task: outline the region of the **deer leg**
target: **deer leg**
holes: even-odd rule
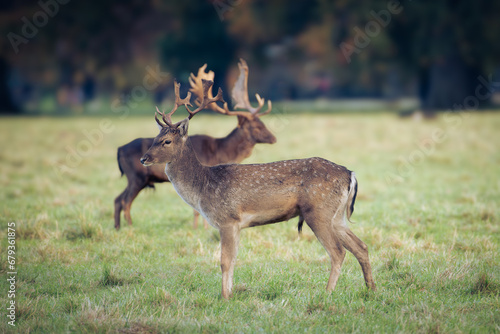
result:
[[[200,215],[198,211],[194,210],[193,211],[193,228],[196,229],[198,228],[198,221],[199,215]]]
[[[114,210],[115,229],[119,230],[120,228],[121,212],[123,208],[123,198],[126,196],[127,190],[126,188],[120,195],[116,197],[114,202],[115,212]]]
[[[369,261],[368,250],[366,244],[359,239],[350,229],[346,227],[342,234],[341,232],[342,243],[345,248],[355,256],[361,266],[363,273],[365,281],[367,287],[374,291],[376,290],[376,286],[373,279],[372,274],[371,266]]]
[[[239,240],[239,231],[238,227],[234,226],[229,226],[220,228],[221,248],[221,260],[222,282],[222,297],[226,300],[230,298],[232,294],[233,276],[237,253]]]
[[[310,214],[304,216],[306,222],[310,227],[314,233],[329,255],[331,260],[331,270],[326,289],[328,291],[332,291],[334,290],[340,275],[341,269],[346,253],[341,241],[336,234],[330,222],[330,219],[316,219]]]
[[[128,225],[132,225],[132,221],[130,212],[131,208],[131,205],[133,201],[137,196],[140,191],[145,187],[145,185],[133,184],[126,189],[128,190],[127,195],[124,200],[124,216],[128,223]]]
[[[193,211],[193,216],[194,214],[193,223],[193,228],[196,229],[198,228],[198,222],[200,214],[198,211],[194,210]],[[205,231],[207,228],[208,230],[208,224],[207,220],[203,217],[202,217]]]

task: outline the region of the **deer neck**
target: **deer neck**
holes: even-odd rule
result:
[[[202,165],[197,158],[193,147],[189,138],[187,138],[185,143],[176,158],[171,162],[166,164],[165,172],[176,191],[185,202],[194,208],[198,210],[200,193],[202,193],[203,185],[207,176],[207,167]]]
[[[223,152],[225,152],[229,161],[227,162],[239,163],[243,160],[247,158],[251,155],[255,143],[252,139],[245,135],[244,131],[239,127],[237,127],[227,136],[218,140],[218,149]]]

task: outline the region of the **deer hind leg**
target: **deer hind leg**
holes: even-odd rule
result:
[[[232,294],[233,276],[237,253],[238,249],[239,237],[240,230],[235,226],[229,226],[220,228],[221,246],[221,260],[222,282],[222,297],[226,300],[230,298]]]
[[[365,280],[366,286],[372,290],[376,291],[376,286],[373,279],[371,267],[369,260],[368,250],[366,244],[361,241],[348,227],[344,225],[343,233],[340,234],[343,246],[350,252],[355,256],[361,266]]]
[[[128,224],[128,225],[132,225],[132,221],[130,212],[132,203],[135,198],[136,198],[138,194],[138,193],[147,185],[143,184],[133,183],[135,184],[130,184],[127,188],[127,194],[124,199],[123,207],[125,219],[127,220]]]
[[[331,271],[326,290],[329,291],[333,291],[337,283],[346,252],[339,237],[337,236],[331,223],[331,218],[321,214],[315,214],[313,211],[304,215],[304,218],[306,222],[310,227],[314,233],[329,255],[331,260]]]
[[[126,198],[127,191],[127,187],[120,195],[115,198],[114,205],[115,210],[114,211],[115,229],[119,230],[120,229],[121,211],[123,210],[124,200],[125,196]]]

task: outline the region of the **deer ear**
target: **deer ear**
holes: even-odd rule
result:
[[[188,131],[189,120],[190,119],[186,118],[180,122],[178,127],[179,133],[181,136],[182,137],[186,136]]]
[[[162,131],[163,127],[159,124],[157,123],[158,128],[160,132]]]

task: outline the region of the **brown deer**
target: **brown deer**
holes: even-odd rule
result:
[[[308,225],[331,257],[331,271],[327,286],[327,291],[332,291],[336,285],[345,255],[345,249],[354,254],[361,266],[367,288],[376,289],[372,274],[367,247],[349,228],[346,222],[353,212],[357,189],[357,181],[353,172],[344,167],[320,158],[313,158],[247,165],[227,164],[212,166],[205,166],[197,159],[193,145],[188,135],[188,124],[191,117],[211,103],[222,100],[221,92],[214,98],[209,98],[207,93],[213,82],[204,80],[204,96],[198,108],[192,112],[189,108],[189,94],[183,101],[177,94],[174,107],[169,114],[161,113],[164,124],[155,116],[160,132],[147,152],[140,160],[144,165],[165,164],[165,173],[182,199],[203,215],[211,225],[219,230],[221,247],[222,293],[223,298],[228,299],[232,293],[232,284],[240,233],[245,228],[281,222],[299,216],[298,228],[300,233],[304,220]],[[171,116],[183,104],[188,111],[189,117],[177,123],[172,123]],[[223,107],[227,111],[227,103]]]
[[[255,145],[259,143],[267,143],[272,144],[276,142],[276,138],[259,118],[270,112],[272,108],[270,101],[268,103],[268,109],[264,112],[260,112],[265,100],[259,98],[259,107],[253,108],[248,101],[241,98],[247,90],[248,65],[242,60],[240,64],[240,75],[233,89],[233,95],[238,96],[237,106],[249,111],[229,112],[213,103],[208,107],[217,112],[237,116],[238,124],[236,128],[224,138],[215,138],[205,135],[196,135],[190,136],[191,141],[198,159],[202,164],[212,166],[223,163],[239,163],[250,156]],[[164,171],[165,163],[146,167],[140,163],[140,159],[153,143],[153,138],[138,138],[118,148],[117,157],[119,168],[122,174],[126,175],[128,182],[126,189],[115,199],[115,206],[114,217],[116,230],[120,228],[121,213],[123,209],[125,218],[130,226],[132,222],[130,211],[132,203],[141,190],[148,186],[154,188],[155,183],[170,182]],[[214,71],[205,72],[206,64],[198,70],[198,75],[190,74],[191,91],[197,96],[199,102],[203,97],[202,79],[214,80]],[[197,228],[199,214],[194,210],[193,226]],[[212,97],[211,88],[207,95]],[[205,228],[209,227],[204,219]]]

